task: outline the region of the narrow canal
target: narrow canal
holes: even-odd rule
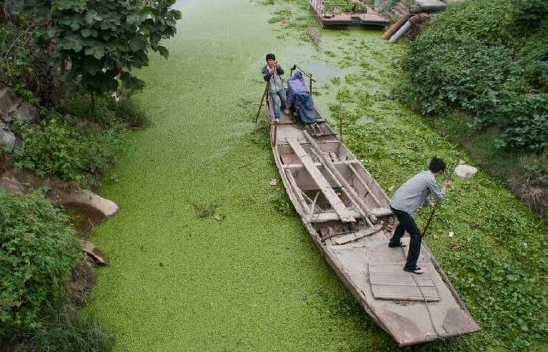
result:
[[[151,126],[131,135],[131,151],[118,163],[110,178],[118,181],[104,184],[102,194],[120,205],[120,213],[93,232],[92,239],[111,259],[110,266],[100,269],[88,312],[98,317],[116,340],[115,351],[147,352],[214,351],[344,351],[395,349],[395,345],[358,306],[320,255],[296,216],[284,216],[273,201],[281,192],[268,184],[278,175],[268,149],[251,135],[255,127],[253,120],[263,88],[260,70],[266,53],[274,52],[287,71],[294,62],[318,70],[318,79],[326,82],[335,75],[353,70],[351,65],[333,70],[328,63],[337,47],[320,53],[313,45],[285,32],[278,23],[269,24],[273,9],[257,1],[243,0],[184,0],[175,5],[183,14],[176,37],[166,43],[171,54],[168,61],[154,55],[149,66],[138,73],[148,86],[137,98],[151,119]],[[351,41],[381,43],[380,33],[353,32],[326,34],[326,41],[343,35]],[[326,89],[316,98],[325,111],[334,94]],[[302,15],[310,15],[302,7]]]

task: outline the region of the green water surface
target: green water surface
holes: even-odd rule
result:
[[[264,87],[260,71],[266,53],[274,51],[287,76],[293,63],[314,73],[314,101],[336,127],[341,116],[345,122],[345,141],[389,195],[410,175],[423,168],[434,154],[454,161],[459,149],[430,128],[425,121],[392,98],[391,90],[400,75],[395,63],[406,46],[391,45],[381,39],[381,31],[352,30],[336,31],[319,29],[307,8],[307,0],[262,1],[250,0],[184,0],[175,5],[183,12],[176,37],[165,43],[171,52],[168,60],[152,55],[150,66],[137,73],[148,85],[136,98],[153,121],[151,127],[131,134],[131,153],[120,160],[113,172],[119,182],[103,184],[102,195],[121,206],[118,215],[92,232],[92,241],[108,254],[112,264],[98,270],[98,277],[87,312],[96,316],[116,339],[115,352],[236,351],[399,351],[395,343],[363,311],[323,259],[296,215],[284,216],[273,198],[279,198],[284,190],[269,185],[278,174],[264,135],[255,132],[254,118]],[[455,180],[454,192],[433,222],[426,242],[452,278],[459,267],[458,250],[477,238],[509,259],[516,254],[490,236],[493,231],[469,227],[472,220],[498,227],[491,210],[506,202],[531,238],[528,255],[533,259],[542,255],[540,236],[533,219],[507,192],[480,172],[473,182]],[[501,351],[509,348],[490,345],[500,328],[462,276],[458,284],[472,314],[491,324],[480,334],[408,348],[414,351]],[[306,37],[310,27],[319,33],[320,41],[315,44]],[[423,224],[429,212],[418,213],[418,221]],[[472,204],[457,210],[459,203]],[[262,114],[258,126],[266,125]]]
[[[268,24],[271,8],[246,0],[190,0],[178,4],[183,15],[175,39],[166,42],[171,54],[168,60],[153,55],[150,66],[138,73],[148,86],[138,97],[152,121],[152,126],[132,134],[132,152],[120,161],[113,172],[120,182],[103,185],[102,195],[121,206],[118,215],[92,232],[92,240],[109,255],[110,265],[99,270],[89,309],[116,339],[115,351],[339,351],[354,346],[370,345],[389,338],[359,308],[320,255],[296,216],[284,217],[274,207],[270,199],[277,192],[268,183],[278,175],[268,149],[251,142],[246,135],[254,129],[253,119],[263,88],[260,70],[267,52],[275,52],[288,71],[291,64],[307,61],[315,48],[294,38],[280,38],[279,26]],[[198,219],[195,206],[216,205],[216,216]]]

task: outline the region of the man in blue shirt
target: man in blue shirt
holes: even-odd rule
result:
[[[284,74],[284,71],[277,61],[274,54],[266,54],[266,65],[263,66],[262,71],[263,79],[267,82],[269,82],[269,89],[270,95],[273,101],[274,113],[275,122],[279,122],[281,110],[286,110],[286,100],[287,102],[286,92],[284,87],[280,76]]]
[[[434,207],[427,198],[431,194],[438,203],[445,197],[446,189],[450,187],[451,183],[449,180],[444,181],[443,186],[441,190],[435,180],[444,172],[446,165],[442,159],[435,157],[430,161],[429,170],[418,173],[403,184],[395,193],[391,201],[390,206],[397,218],[399,222],[392,237],[389,242],[389,247],[400,247],[405,245],[400,241],[406,230],[411,237],[407,260],[403,270],[417,274],[423,274],[421,268],[417,267],[417,262],[420,254],[420,250],[422,235],[415,222],[413,216],[417,209],[422,205]]]

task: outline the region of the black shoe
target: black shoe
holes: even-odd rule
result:
[[[397,243],[393,243],[389,242],[388,246],[391,248],[400,247],[406,247],[406,244],[402,242]]]

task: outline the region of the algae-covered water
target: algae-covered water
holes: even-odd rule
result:
[[[98,318],[116,339],[114,352],[248,351],[399,351],[389,336],[381,330],[359,306],[325,262],[296,215],[284,216],[280,208],[287,208],[280,185],[272,187],[269,182],[278,175],[264,134],[255,132],[254,118],[264,87],[260,71],[266,53],[274,51],[287,76],[293,63],[314,74],[314,101],[336,127],[340,117],[344,118],[345,141],[388,193],[424,165],[433,154],[452,160],[459,151],[391,97],[391,89],[399,73],[394,64],[405,47],[384,42],[379,31],[352,30],[332,31],[319,29],[307,9],[307,1],[185,0],[175,4],[182,14],[176,37],[165,43],[171,53],[168,60],[152,54],[150,66],[137,73],[148,85],[136,98],[153,121],[147,129],[132,133],[130,154],[121,159],[112,173],[117,183],[104,183],[101,194],[120,205],[120,213],[94,231],[91,239],[108,254],[111,264],[100,269],[88,312]],[[471,233],[464,222],[442,220],[431,225],[429,245],[436,255],[452,244],[443,232]],[[479,334],[465,338],[419,346],[416,350],[441,351],[475,351],[487,345]],[[473,192],[482,192],[494,183],[488,181],[465,186]],[[308,27],[317,29],[321,41],[315,44],[305,35]],[[468,295],[473,311],[482,312],[472,293]],[[452,211],[441,208],[437,217],[443,219]],[[456,267],[449,255],[440,259]],[[265,126],[263,115],[257,126]],[[421,222],[426,214],[418,214]]]
[[[183,12],[176,37],[165,43],[171,52],[168,60],[153,55],[150,66],[140,71],[139,76],[147,82],[147,87],[137,98],[153,121],[151,127],[131,134],[132,152],[121,160],[113,171],[117,183],[103,185],[101,194],[120,205],[120,213],[92,233],[92,240],[108,254],[111,264],[100,269],[88,312],[96,316],[116,339],[114,351],[339,351],[375,345],[379,340],[392,345],[389,339],[357,305],[322,258],[296,216],[282,216],[271,200],[282,192],[268,185],[277,175],[269,150],[248,136],[255,126],[253,119],[264,87],[260,71],[266,52],[274,52],[288,72],[292,63],[309,64],[311,55],[318,55],[313,46],[293,37],[280,38],[280,25],[269,24],[272,8],[247,0],[187,0],[175,5]]]

